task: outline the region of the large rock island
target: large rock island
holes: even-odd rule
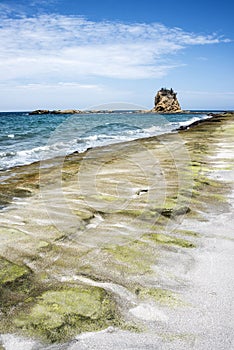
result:
[[[152,110],[152,112],[161,113],[178,113],[182,112],[180,105],[177,98],[177,93],[173,91],[172,87],[171,89],[161,88],[157,93],[155,97],[155,106]]]

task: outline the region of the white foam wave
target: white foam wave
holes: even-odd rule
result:
[[[202,118],[196,117],[194,117],[186,121],[180,122],[179,121],[179,126],[187,126],[201,119]]]
[[[144,132],[149,133],[151,134],[156,133],[162,130],[162,126],[151,126],[151,127],[143,129]]]
[[[53,158],[59,156],[64,156],[77,150],[76,140],[68,142],[60,142],[52,144],[48,144],[43,146],[33,147],[35,148],[22,150],[15,152],[0,152],[1,163],[0,164],[0,169],[4,169],[33,163],[34,162],[41,161],[47,159]]]
[[[7,152],[0,152],[0,158],[11,157],[16,155],[16,152],[9,152],[5,151]]]
[[[193,123],[199,120],[202,120],[211,118],[211,116],[207,115],[199,115],[201,116],[197,116],[190,119],[186,121],[180,122],[178,123],[180,127],[181,126],[188,126]]]
[[[97,141],[99,137],[98,135],[90,135],[92,136],[88,136],[87,138],[84,138],[84,140],[91,141]]]

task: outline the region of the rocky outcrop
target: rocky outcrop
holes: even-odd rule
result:
[[[51,114],[79,114],[83,112],[79,110],[70,109],[66,109],[68,110],[51,110],[53,111],[47,110],[36,110],[29,113],[29,115],[34,115]]]
[[[171,89],[161,88],[157,93],[155,97],[155,106],[152,110],[152,112],[161,113],[177,113],[182,112],[180,105],[177,99],[177,93],[176,93]]]
[[[115,113],[115,111],[109,110],[81,110],[71,109],[68,109],[64,110],[37,110],[29,112],[29,115],[35,115],[52,114],[104,114]]]
[[[48,110],[37,110],[30,112],[29,115],[35,115],[33,114],[37,115],[46,114],[50,114],[50,111]]]

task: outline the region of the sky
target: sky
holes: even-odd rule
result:
[[[234,110],[234,37],[233,22],[234,4],[233,0],[214,1],[206,0],[187,1],[157,0],[43,0],[0,0],[0,111],[27,111],[37,109],[89,109],[116,103],[133,105],[140,108],[152,108],[155,94],[161,87],[172,88],[178,93],[178,98],[182,108],[188,110],[206,109],[211,110]]]

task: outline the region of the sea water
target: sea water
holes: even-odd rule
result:
[[[182,125],[188,125],[193,122],[200,119],[208,118],[208,112],[181,114],[171,114],[163,115],[148,113],[137,113],[133,111],[118,111],[110,113],[73,114],[75,115],[59,114],[29,115],[27,112],[4,112],[0,113],[0,170],[5,170],[10,168],[60,156],[64,156],[76,152],[83,152],[89,148],[153,136],[173,131]]]

